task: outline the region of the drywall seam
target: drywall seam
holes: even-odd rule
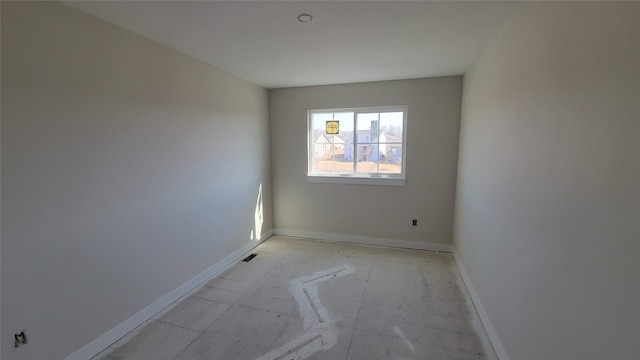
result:
[[[510,360],[504,347],[479,297],[469,278],[460,258],[457,254],[456,250],[452,246],[452,253],[454,261],[462,278],[465,287],[472,300],[473,304],[490,341],[499,360]]]
[[[451,246],[448,244],[443,244],[427,242],[421,242],[406,240],[402,240],[370,237],[339,234],[318,232],[314,232],[274,228],[274,234],[279,235],[303,238],[318,239],[327,241],[344,242],[368,245],[423,250],[445,252],[451,252]]]
[[[269,230],[260,237],[261,241],[251,241],[242,247],[194,277],[132,316],[78,350],[66,358],[66,360],[82,360],[91,359],[109,349],[121,339],[131,333],[139,327],[155,317],[158,314],[198,288],[210,279],[228,268],[234,264],[262,242],[274,234],[274,230]]]

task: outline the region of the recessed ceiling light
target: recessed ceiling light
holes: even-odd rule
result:
[[[312,21],[313,17],[313,16],[309,14],[303,14],[305,13],[298,15],[297,18],[299,22],[308,22]]]

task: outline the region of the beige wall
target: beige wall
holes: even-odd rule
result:
[[[269,91],[274,197],[274,216],[276,229],[296,233],[325,233],[352,236],[445,244],[451,243],[459,123],[462,81],[462,77],[443,77],[438,78],[341,85],[278,89]],[[380,106],[408,104],[408,123],[407,175],[406,186],[385,186],[309,183],[307,177],[307,109]],[[411,227],[411,219],[418,219],[418,227]]]
[[[11,3],[2,1],[2,359],[63,359],[249,242],[259,185],[263,183],[265,218],[263,233],[272,228],[267,93],[264,89],[58,3]],[[29,344],[16,350],[12,348],[11,333],[27,329]]]
[[[514,20],[465,77],[461,130],[454,246],[489,317],[509,358],[516,360],[573,359],[638,359],[640,332],[640,267],[638,263],[640,246],[640,3],[607,3],[536,3]]]

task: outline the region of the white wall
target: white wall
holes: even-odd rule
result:
[[[309,87],[269,90],[274,198],[274,227],[287,233],[320,233],[339,234],[337,238],[350,240],[353,236],[427,243],[450,244],[452,236],[453,214],[462,79],[460,76],[425,79]],[[408,105],[408,142],[406,170],[407,176],[406,187],[311,183],[307,180],[307,110],[327,108],[381,106],[387,105]],[[418,227],[411,227],[411,219],[418,219]]]
[[[59,3],[2,2],[2,359],[62,359],[248,243],[254,220],[254,212],[259,185],[263,183],[265,218],[263,233],[272,228],[267,97],[266,90]],[[29,344],[15,350],[10,335],[23,329],[29,334]]]
[[[640,359],[640,290],[638,257],[640,250],[640,3],[607,3],[535,3],[514,20],[495,41],[465,77],[461,129],[454,246],[509,358],[521,360],[566,359]]]

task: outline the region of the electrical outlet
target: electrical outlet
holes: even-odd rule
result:
[[[413,219],[412,222],[412,226],[417,226],[418,219],[417,221],[417,219]]]
[[[22,345],[27,344],[27,337],[25,332],[23,330],[22,332],[14,334],[14,347],[17,348]]]

